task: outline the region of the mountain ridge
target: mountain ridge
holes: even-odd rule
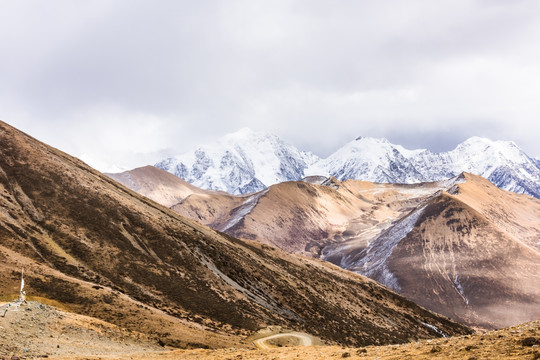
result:
[[[226,135],[215,143],[199,147],[195,150],[179,156],[162,160],[156,166],[172,173],[203,189],[227,191],[232,194],[242,194],[259,191],[273,184],[285,181],[297,181],[309,176],[333,176],[342,181],[349,179],[385,183],[416,183],[441,180],[467,172],[485,177],[500,188],[540,198],[540,163],[538,159],[530,157],[511,141],[494,141],[476,136],[467,139],[450,151],[435,153],[425,149],[410,150],[400,145],[396,145],[383,138],[359,137],[347,143],[326,158],[322,159],[310,153],[301,151],[279,139],[277,136],[254,132],[246,128],[238,132]]]

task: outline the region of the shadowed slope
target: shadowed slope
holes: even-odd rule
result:
[[[255,243],[249,243],[219,234],[137,194],[87,166],[80,161],[33,139],[5,124],[0,122],[0,232],[2,288],[12,293],[16,293],[19,267],[26,267],[28,293],[56,300],[71,310],[88,314],[129,329],[138,329],[154,335],[175,346],[188,346],[195,341],[197,346],[224,346],[241,343],[241,337],[251,331],[272,324],[305,331],[327,340],[344,344],[367,344],[401,342],[412,338],[439,336],[429,324],[448,334],[467,333],[468,329],[421,308],[368,279],[311,259],[301,258]]]

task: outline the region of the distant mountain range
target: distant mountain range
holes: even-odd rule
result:
[[[203,189],[225,191],[232,194],[244,194],[260,191],[271,185],[286,181],[296,181],[311,175],[333,176],[340,180],[354,179],[383,183],[416,183],[428,181],[438,181],[467,172],[486,178],[502,189],[525,194],[540,198],[540,160],[529,156],[511,141],[494,141],[485,138],[473,137],[458,145],[454,150],[441,153],[433,153],[426,149],[409,150],[399,145],[395,145],[384,139],[361,137],[349,142],[325,159],[321,159],[309,152],[301,151],[276,136],[243,129],[235,133],[224,136],[215,143],[202,146],[185,154],[165,159],[155,165]]]

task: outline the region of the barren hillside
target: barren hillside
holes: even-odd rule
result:
[[[165,206],[170,207],[178,203],[187,197],[192,194],[217,194],[216,192],[212,192],[200,189],[176,176],[165,171],[152,166],[147,166],[120,173],[108,173],[106,175],[123,184],[140,194],[145,196]]]
[[[0,278],[0,296],[14,296],[17,291],[20,269],[24,267],[28,294],[54,300],[70,311],[98,318],[129,330],[138,330],[166,344],[178,347],[213,347],[236,346],[251,332],[270,325],[279,325],[313,334],[328,342],[356,345],[396,343],[418,338],[467,333],[469,329],[424,309],[368,279],[316,260],[289,255],[282,251],[254,242],[240,240],[220,234],[131,191],[76,159],[44,144],[0,122],[0,270],[4,276]]]
[[[540,317],[540,249],[540,200],[502,190],[479,176],[463,174],[445,181],[410,185],[378,184],[350,180],[343,182],[331,178],[321,183],[291,182],[277,184],[261,192],[240,197],[228,195],[192,194],[171,208],[182,214],[233,236],[261,241],[293,253],[306,254],[330,261],[342,267],[370,277],[431,309],[468,324],[490,328],[508,326]]]

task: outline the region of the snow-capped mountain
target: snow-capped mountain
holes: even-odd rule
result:
[[[320,161],[307,170],[307,174],[321,173],[334,176],[340,180],[351,179],[364,180],[383,183],[412,183],[426,181],[437,181],[449,178],[464,172],[476,174],[488,179],[500,188],[518,193],[524,193],[540,198],[540,168],[536,160],[528,156],[511,141],[494,141],[479,137],[472,137],[457,146],[454,150],[441,153],[433,153],[428,150],[408,150],[401,146],[389,143],[386,139],[358,138],[354,141],[347,144],[326,159]]]
[[[465,172],[476,174],[488,179],[500,188],[518,193],[523,193],[540,198],[540,159],[530,157],[511,141],[493,141],[485,138],[473,137],[460,144],[452,151],[435,153],[425,149],[411,150],[391,143],[385,139],[362,137],[348,143],[325,159],[319,159],[314,154],[301,151],[281,140],[276,136],[254,132],[248,129],[243,129],[235,133],[227,135],[213,144],[200,147],[194,151],[159,162],[156,166],[170,172],[203,189],[222,190],[234,194],[242,194],[261,190],[273,184],[285,181],[300,180],[307,176],[315,175],[334,176],[340,180],[353,179],[384,183],[412,183],[443,180]]]
[[[155,166],[172,173],[201,188],[211,190],[220,190],[235,194],[243,194],[258,191],[276,183],[303,178],[305,169],[320,159],[315,154],[300,151],[291,145],[287,144],[276,136],[257,132],[245,128],[234,133],[224,136],[215,143],[202,146],[188,153],[161,161]]]
[[[341,180],[352,179],[369,181],[383,183],[413,183],[417,182],[428,181],[428,177],[421,173],[414,167],[412,159],[417,153],[425,150],[409,151],[400,146],[391,144],[388,140],[366,137],[358,137],[357,139],[348,143],[327,158],[316,163],[306,170],[306,175],[320,175],[333,176]]]
[[[421,172],[429,175],[431,180],[438,180],[459,174],[464,171],[479,175],[489,180],[500,188],[518,193],[525,193],[540,198],[540,169],[539,164],[525,153],[512,141],[493,141],[485,138],[473,137],[460,144],[452,151],[436,154],[425,151],[411,159],[415,167]]]

